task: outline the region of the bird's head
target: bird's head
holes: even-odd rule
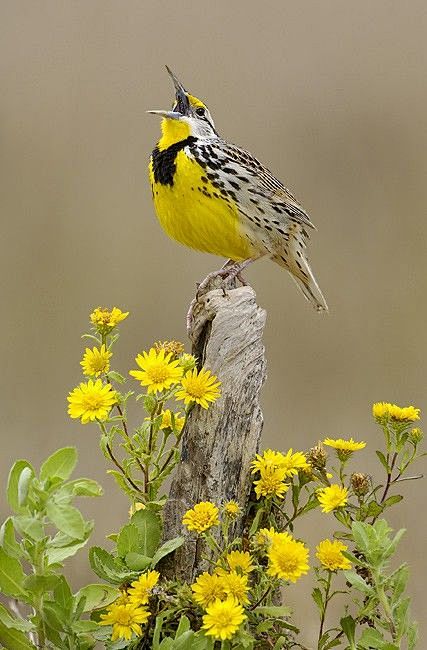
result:
[[[163,116],[162,125],[162,138],[160,142],[161,148],[165,148],[190,136],[198,138],[208,138],[217,137],[213,120],[206,105],[199,99],[187,92],[181,83],[170,69],[166,66],[167,71],[172,79],[175,89],[175,101],[171,110],[151,110],[146,112],[158,115]]]

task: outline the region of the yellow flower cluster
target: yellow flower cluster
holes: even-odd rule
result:
[[[129,374],[139,381],[143,387],[147,387],[148,394],[161,392],[179,384],[179,388],[175,394],[176,399],[183,400],[185,404],[199,403],[205,409],[220,396],[220,383],[215,375],[212,375],[210,371],[203,368],[199,371],[195,368],[186,371],[180,358],[175,358],[174,352],[167,352],[164,346],[158,349],[152,347],[147,354],[144,350],[143,354],[138,354],[135,360],[141,370],[131,370]]]
[[[348,489],[337,484],[333,484],[329,486],[318,490],[316,495],[321,506],[322,512],[327,513],[346,505],[348,500]]]
[[[245,618],[243,606],[249,604],[248,594],[250,589],[248,575],[254,568],[250,554],[246,552],[235,551],[228,554],[225,559],[230,569],[229,571],[218,566],[213,574],[205,572],[198,576],[192,587],[194,601],[202,607],[205,611],[202,628],[207,636],[212,636],[218,640],[230,639],[236,632]]]
[[[224,504],[223,509],[224,514],[231,519],[236,519],[242,513],[242,509],[241,508],[237,502],[233,500],[230,500]]]
[[[352,439],[346,440],[340,438],[338,439],[325,438],[323,441],[323,444],[332,448],[335,449],[338,459],[342,462],[346,462],[351,456],[354,452],[362,449],[366,446],[366,442],[357,442]]]
[[[191,509],[186,512],[183,517],[182,522],[190,531],[194,531],[198,533],[202,533],[219,524],[219,511],[217,506],[210,502],[199,502]]]
[[[68,412],[71,418],[80,418],[83,424],[97,420],[101,422],[107,419],[112,406],[117,403],[117,396],[111,385],[108,383],[104,385],[99,378],[95,381],[89,379],[87,383],[82,382],[74,390],[69,393],[68,400],[69,403]]]
[[[100,333],[108,333],[128,316],[130,312],[123,312],[118,308],[114,307],[110,310],[106,308],[97,307],[90,315],[90,321]]]
[[[351,563],[342,553],[342,551],[346,551],[348,547],[340,541],[336,540],[332,541],[327,539],[320,542],[316,549],[317,550],[316,555],[320,562],[322,567],[330,571],[346,570],[351,568]]]
[[[142,632],[141,625],[145,624],[150,616],[150,612],[145,605],[148,604],[150,595],[152,590],[157,583],[159,578],[159,573],[156,571],[148,571],[140,576],[138,580],[133,582],[126,592],[125,590],[118,599],[108,606],[106,614],[101,614],[99,625],[112,625],[112,633],[111,640],[114,641],[122,639],[129,641],[132,637],[132,635],[141,636]]]
[[[252,462],[252,473],[260,472],[260,478],[254,481],[256,495],[259,500],[260,496],[269,497],[275,496],[282,499],[289,488],[289,483],[285,483],[286,479],[291,478],[300,471],[305,471],[309,469],[308,463],[304,453],[300,452],[294,452],[291,448],[285,455],[280,452],[266,449],[261,456],[259,453]]]
[[[309,550],[303,543],[294,539],[290,534],[285,532],[281,533],[273,531],[271,533],[267,530],[267,535],[269,543],[267,554],[269,562],[267,572],[271,575],[277,578],[292,582],[296,582],[301,576],[307,573],[309,569],[308,560]]]
[[[373,415],[375,419],[381,423],[391,420],[402,422],[410,422],[420,419],[420,409],[411,405],[406,407],[400,407],[394,404],[382,402],[373,403]]]

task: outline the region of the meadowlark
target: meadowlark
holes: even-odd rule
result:
[[[318,311],[328,311],[327,304],[312,272],[305,252],[310,230],[314,228],[309,216],[289,190],[261,163],[247,151],[222,139],[217,132],[211,115],[205,103],[188,92],[167,66],[175,88],[175,101],[171,110],[152,110],[147,112],[162,116],[161,137],[150,158],[149,173],[155,210],[162,226],[170,237],[191,248],[228,258],[224,266],[208,276],[199,288],[205,287],[212,276],[235,277],[251,262],[266,255],[288,271],[304,295]]]

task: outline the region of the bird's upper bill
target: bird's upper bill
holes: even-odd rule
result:
[[[191,116],[193,108],[201,107],[205,108],[205,104],[198,99],[187,92],[174,73],[166,66],[167,71],[173,82],[175,90],[175,96],[176,100],[173,106],[172,110],[149,110],[148,113],[159,115],[166,118],[178,120],[184,116]]]

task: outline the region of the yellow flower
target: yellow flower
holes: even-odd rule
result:
[[[216,505],[210,502],[200,502],[194,505],[193,509],[188,510],[184,515],[182,521],[185,526],[191,531],[195,531],[199,533],[203,532],[214,526],[219,524],[219,511]]]
[[[110,367],[109,360],[113,354],[107,350],[104,344],[100,348],[94,347],[93,349],[87,348],[83,357],[83,359],[80,363],[83,369],[83,374],[86,375],[98,377],[100,374],[108,372]]]
[[[271,544],[267,552],[269,562],[269,566],[267,572],[272,576],[292,582],[294,582],[309,570],[308,559],[309,549],[301,542],[297,541],[290,535],[282,533],[273,537]]]
[[[277,470],[284,470],[283,478],[290,477],[298,473],[298,470],[304,470],[309,468],[305,455],[301,452],[293,452],[292,447],[285,455],[279,452],[268,449],[264,451],[262,455],[257,454],[255,459],[252,463],[252,473],[260,471],[262,476],[264,471]]]
[[[381,402],[373,403],[373,415],[378,421],[383,422],[389,419],[400,421],[414,421],[420,419],[420,409],[411,405],[406,407],[400,407],[394,404]]]
[[[237,502],[233,500],[230,500],[224,504],[223,511],[224,509],[224,514],[228,516],[229,518],[234,519],[238,517],[242,512],[241,508]]]
[[[418,445],[423,439],[424,438],[424,434],[422,430],[420,428],[416,427],[416,428],[411,429],[409,437],[410,442],[414,445]]]
[[[162,418],[160,428],[163,429],[173,428],[172,417],[172,413],[170,409],[167,409],[162,412]],[[179,433],[181,432],[185,423],[185,417],[180,416],[179,412],[174,414],[175,430]]]
[[[256,536],[256,542],[258,546],[268,546],[272,541],[275,536],[279,534],[272,526],[270,529],[264,528],[259,530]],[[282,533],[285,535],[288,533]]]
[[[227,572],[222,569],[218,569],[217,572],[222,579],[223,588],[227,596],[233,596],[240,604],[244,605],[249,603],[247,592],[249,591],[248,578],[246,575],[241,575],[234,571],[230,572]]]
[[[135,502],[134,504],[130,506],[128,513],[129,513],[129,517],[133,517],[131,516],[136,512],[140,510],[146,509],[146,505],[144,503],[140,502]]]
[[[83,382],[71,392],[67,398],[69,403],[68,412],[71,418],[80,418],[83,424],[96,420],[102,421],[106,420],[112,407],[117,401],[116,393],[110,384],[103,385],[101,380],[97,379],[96,381],[90,380],[86,383]]]
[[[323,513],[328,513],[347,504],[348,498],[348,489],[337,484],[332,484],[331,486],[320,489],[317,492],[317,497]]]
[[[338,540],[332,541],[327,539],[320,542],[316,549],[317,550],[316,555],[323,567],[331,571],[336,571],[339,569],[346,570],[351,568],[351,562],[342,555],[342,551],[346,551],[348,547]]]
[[[205,608],[217,599],[225,599],[225,593],[222,578],[216,574],[211,575],[207,571],[198,576],[195,582],[191,586],[193,593],[193,600]]]
[[[182,388],[177,391],[175,395],[176,399],[183,400],[185,404],[196,403],[207,409],[209,406],[209,402],[215,402],[221,394],[219,388],[221,382],[217,381],[217,377],[212,375],[210,371],[203,368],[199,371],[195,368],[187,372],[181,381]]]
[[[363,449],[367,444],[364,442],[355,442],[351,437],[350,440],[326,438],[322,441],[324,445],[329,446],[337,450],[348,451],[352,452]]]
[[[149,353],[145,352],[138,354],[135,360],[141,370],[132,370],[128,373],[141,382],[141,386],[147,386],[147,394],[160,392],[179,382],[182,376],[183,371],[178,365],[178,360],[171,360],[172,354],[168,352],[165,356],[165,352],[162,348],[158,353],[154,348],[151,348]]]
[[[285,476],[285,470],[282,469],[266,468],[261,472],[261,479],[254,481],[256,495],[258,499],[262,496],[266,497],[275,496],[283,499],[285,492],[289,489],[289,485],[285,484],[283,480]]]
[[[90,322],[102,333],[108,333],[129,315],[129,312],[123,312],[119,309],[115,307],[111,310],[105,308],[97,307],[90,315]]]
[[[366,442],[357,442],[350,438],[350,440],[326,438],[322,441],[324,445],[329,446],[335,449],[338,458],[341,462],[345,462],[350,458],[353,452],[363,449],[366,445]]]
[[[131,586],[128,590],[129,603],[130,602],[136,605],[143,605],[147,604],[152,590],[157,583],[160,575],[157,571],[148,571],[148,572],[141,574],[137,580],[131,583]]]
[[[239,551],[235,550],[228,553],[225,559],[229,567],[232,571],[238,572],[239,570],[243,573],[249,573],[255,569],[254,565],[252,563],[252,558],[249,552]]]
[[[114,603],[107,608],[107,614],[101,614],[101,618],[100,625],[112,625],[112,635],[111,640],[114,641],[121,639],[130,640],[133,632],[137,637],[142,635],[141,624],[145,624],[151,613],[145,608],[130,603],[126,604],[118,604]]]
[[[221,640],[231,639],[243,621],[247,618],[241,605],[232,597],[228,597],[225,601],[217,600],[206,608],[206,613],[203,617],[203,624],[202,628],[207,636],[212,636],[216,639]]]

